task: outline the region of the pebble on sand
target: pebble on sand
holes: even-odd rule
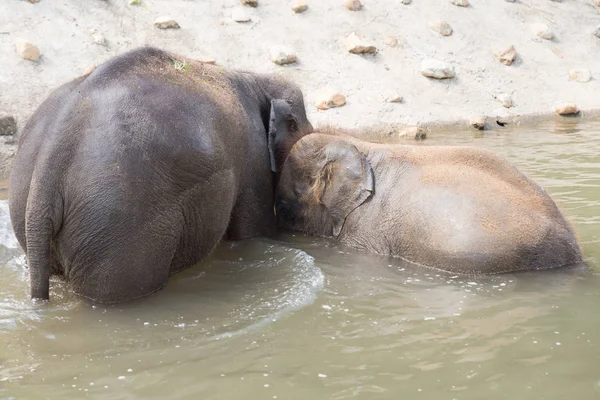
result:
[[[557,106],[555,112],[559,115],[574,115],[579,113],[579,109],[576,104],[568,103],[564,103],[566,104],[561,104]]]
[[[96,29],[91,29],[90,32],[90,34],[92,38],[94,43],[102,46],[106,46],[107,44],[105,37]]]
[[[384,101],[388,103],[402,103],[403,101],[403,97],[397,93],[392,91],[391,91],[384,94]]]
[[[499,61],[503,64],[509,66],[513,63],[516,58],[517,55],[516,50],[513,45],[511,45],[499,51],[494,53],[494,55],[498,61]]]
[[[1,116],[0,114],[0,136],[8,136],[15,135],[17,132],[17,126],[15,118],[12,116]]]
[[[340,93],[336,90],[331,88],[325,88],[318,91],[316,96],[315,107],[320,110],[326,110],[330,108],[339,107],[345,105],[346,101],[345,96]]]
[[[510,94],[506,93],[501,93],[496,96],[496,100],[497,100],[506,108],[510,108],[513,106],[513,102],[512,97]]]
[[[258,5],[258,0],[240,0],[241,4],[246,5],[253,7],[257,7]]]
[[[420,127],[416,126],[412,126],[414,127],[407,127],[403,128],[398,131],[398,136],[404,138],[418,140],[422,140],[426,139],[426,133],[424,129]]]
[[[24,39],[20,38],[16,38],[14,42],[15,44],[16,50],[20,57],[23,59],[31,61],[38,61],[40,57],[40,52],[37,46],[30,42]]]
[[[353,32],[346,37],[345,44],[347,51],[353,54],[374,54],[377,52],[377,48],[375,46],[367,44]]]
[[[216,64],[216,60],[212,57],[208,56],[204,57],[201,57],[197,60],[203,63],[208,64],[214,65]]]
[[[162,16],[155,19],[154,24],[155,27],[161,29],[180,29],[180,25],[173,19],[167,16]]]
[[[278,65],[284,65],[293,63],[297,61],[297,57],[293,50],[287,47],[283,46],[276,46],[270,49],[270,58],[272,62]]]
[[[517,0],[504,0],[507,2],[513,3]]]
[[[457,6],[464,7],[469,7],[470,4],[468,0],[449,0],[450,2],[451,3]]]
[[[38,0],[26,0],[30,3],[37,3],[40,1]]]
[[[480,115],[476,115],[471,117],[469,122],[470,126],[476,129],[480,130],[484,130],[486,125],[486,120],[485,116]]]
[[[250,17],[243,8],[239,8],[232,9],[232,18],[235,22],[242,23],[248,22],[252,19]]]
[[[583,83],[588,82],[590,81],[592,77],[591,74],[590,70],[582,68],[577,68],[579,69],[571,69],[569,72],[569,79],[575,81]]]
[[[541,23],[537,23],[537,24],[532,25],[532,29],[537,36],[543,39],[548,40],[552,40],[554,36],[554,35],[550,28],[545,24]]]
[[[600,26],[598,26],[594,31],[593,33],[596,37],[600,38]]]
[[[433,59],[429,59],[427,60],[423,60],[421,64],[421,74],[426,77],[440,79],[446,79],[455,77],[455,72],[454,67],[449,64],[445,62]]]
[[[397,47],[399,44],[399,40],[392,36],[387,36],[385,39],[385,44],[390,47]]]
[[[362,4],[360,0],[344,0],[344,7],[352,11],[358,11],[362,9]]]
[[[402,4],[407,5],[411,4],[412,0],[401,0]]]
[[[305,0],[294,0],[290,2],[290,6],[292,10],[296,13],[301,13],[305,12],[308,8],[308,6]]]
[[[429,27],[443,36],[449,36],[453,33],[453,29],[452,28],[446,21],[440,20],[436,20],[434,21],[430,21],[429,23]]]

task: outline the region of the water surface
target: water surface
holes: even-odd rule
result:
[[[359,253],[326,240],[287,234],[275,239],[258,239],[224,244],[204,263],[172,278],[166,290],[140,301],[111,307],[94,305],[71,294],[62,282],[52,281],[50,305],[31,304],[24,258],[10,230],[6,201],[0,201],[0,399],[275,399],[439,399],[600,399],[600,123],[566,122],[550,122],[531,129],[507,128],[483,132],[451,132],[434,135],[422,144],[466,144],[489,148],[504,156],[548,190],[575,227],[590,269],[586,271],[552,271],[469,278],[423,270],[399,260]]]

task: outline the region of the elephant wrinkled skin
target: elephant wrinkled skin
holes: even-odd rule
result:
[[[209,254],[223,237],[237,239],[273,233],[276,227],[273,205],[275,183],[273,174],[296,138],[313,129],[306,117],[303,96],[297,86],[278,77],[227,70],[146,46],[115,57],[83,76],[55,90],[33,115],[22,133],[10,183],[9,200],[11,219],[16,235],[28,258],[32,298],[49,299],[49,276],[58,274],[67,281],[74,292],[98,302],[115,303],[145,296],[165,286],[169,276],[189,267]],[[285,130],[285,138],[271,122],[276,120]],[[279,118],[278,112],[285,112],[286,118]]]
[[[546,269],[583,264],[582,255],[573,231],[549,195],[505,160],[486,150],[466,147],[395,145],[368,143],[335,131],[306,135],[295,144],[284,164],[276,194],[276,212],[280,227],[321,236],[332,236],[343,243],[362,250],[399,257],[431,268],[466,274],[489,274],[513,271]]]

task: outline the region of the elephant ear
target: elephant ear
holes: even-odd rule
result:
[[[281,145],[289,135],[297,130],[297,123],[293,115],[291,106],[286,100],[280,99],[272,99],[271,104],[268,132],[268,144],[271,172],[278,172],[277,159],[277,152],[281,147]]]
[[[334,238],[339,236],[347,216],[369,198],[374,191],[374,177],[372,168],[369,162],[361,152],[352,144],[342,141],[338,141],[326,145],[321,151],[324,160],[320,166],[320,170],[313,184],[314,195],[328,210],[332,218]]]

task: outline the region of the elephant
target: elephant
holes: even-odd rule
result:
[[[302,92],[297,85],[281,77],[226,69],[151,47],[141,47],[119,55],[98,66],[91,72],[59,87],[35,111],[22,132],[9,183],[9,206],[12,225],[21,247],[25,250],[29,269],[32,299],[49,300],[49,277],[56,276],[64,279],[72,292],[98,303],[118,303],[146,296],[164,287],[171,275],[188,268],[206,257],[222,239],[236,240],[259,235],[272,235],[277,229],[274,208],[275,180],[287,152],[296,140],[313,129],[307,118]]]
[[[465,275],[478,275],[568,267],[584,267],[581,251],[573,230],[552,199],[544,190],[507,161],[488,150],[471,147],[372,143],[360,140],[356,133],[349,134],[340,129],[326,128],[303,137],[295,143],[284,164],[276,191],[276,214],[280,228],[323,237],[332,237],[339,242],[359,250],[400,258],[425,267]]]

